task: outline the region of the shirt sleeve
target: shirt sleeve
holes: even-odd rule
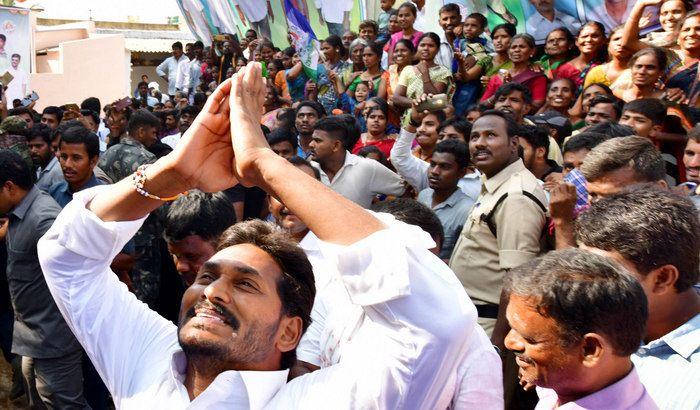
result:
[[[139,370],[162,364],[163,352],[171,349],[177,340],[175,326],[151,310],[134,296],[109,268],[111,261],[138,229],[146,218],[127,222],[104,222],[86,208],[86,204],[101,190],[108,187],[103,186],[89,189],[75,194],[73,201],[67,205],[49,230],[38,242],[38,254],[47,285],[58,307],[70,328],[83,347],[113,396],[118,408],[120,398],[130,394],[129,388],[145,381],[137,379],[150,374]]]
[[[343,356],[338,364],[305,375],[291,381],[274,398],[270,405],[288,406],[292,402],[298,408],[326,408],[330,400],[339,403],[346,403],[355,408],[446,408],[451,401],[456,383],[456,369],[465,351],[465,341],[475,323],[475,309],[453,272],[428,249],[434,245],[428,234],[416,227],[382,216],[388,227],[350,246],[344,247],[322,243],[324,256],[337,263],[338,271],[352,302],[362,308],[366,317],[362,329],[344,349]]]
[[[373,193],[389,195],[400,196],[406,191],[402,180],[399,175],[398,175],[376,161],[371,164],[374,169],[372,178],[370,182],[370,188]]]
[[[317,366],[321,368],[321,335],[326,326],[326,320],[328,309],[325,299],[322,295],[317,295],[311,314],[311,323],[299,343],[296,350],[297,359]]]
[[[412,66],[408,66],[403,69],[399,75],[398,81],[398,85],[401,85],[407,87],[410,81],[411,73],[412,75],[413,68]]]
[[[494,216],[496,224],[500,269],[512,269],[536,257],[541,250],[540,239],[545,221],[545,214],[533,200],[520,193],[510,192],[508,196],[498,208]]]
[[[168,58],[167,58],[156,67],[156,71],[157,75],[161,76],[165,76],[167,75],[165,70],[169,69],[168,68]]]
[[[427,187],[427,171],[429,167],[427,163],[412,155],[411,146],[415,138],[415,133],[410,133],[402,128],[399,135],[391,150],[390,155],[391,162],[401,177],[405,180],[419,192]]]

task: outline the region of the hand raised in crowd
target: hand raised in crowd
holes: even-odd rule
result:
[[[413,100],[410,112],[410,116],[412,121],[416,123],[421,123],[422,119],[430,112],[427,110],[420,111],[418,108],[422,102],[423,103],[434,96],[431,94],[423,94],[417,98]]]
[[[263,104],[266,91],[263,77],[261,63],[251,62],[233,77],[230,89],[230,123],[231,127],[229,149],[232,144],[235,153],[234,172],[238,180],[246,186],[264,186],[259,170],[256,164],[260,153],[270,149],[260,129],[260,119],[263,113]]]
[[[688,99],[684,91],[678,88],[671,88],[666,90],[662,98],[667,101],[678,104],[688,104]]]
[[[196,188],[206,192],[215,192],[234,186],[237,181],[232,169],[234,159],[231,147],[229,110],[229,95],[231,87],[231,80],[225,80],[208,99],[203,109],[183,136],[177,147],[172,154],[173,167],[183,181],[184,189]],[[249,101],[243,105],[251,105]]]
[[[549,205],[550,211],[550,216],[554,219],[559,219],[568,220],[573,219],[576,202],[577,198],[576,193],[576,189],[574,185],[570,183],[563,182],[556,185],[549,190],[550,194],[550,201]]]
[[[562,183],[563,183],[563,174],[559,172],[553,172],[551,173],[545,177],[544,182],[544,189],[549,192],[557,186]]]

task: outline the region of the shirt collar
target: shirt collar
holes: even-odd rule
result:
[[[660,338],[649,343],[646,347],[652,349],[660,345],[665,344],[672,348],[674,351],[687,360],[691,357],[690,356],[700,348],[700,314],[696,314],[692,319]]]
[[[11,213],[19,219],[23,219],[27,211],[39,194],[39,190],[36,186],[32,186],[32,187],[18,205],[15,206]]]
[[[460,188],[457,188],[445,201],[437,205],[434,209],[437,209],[445,207],[452,207],[458,202],[466,195],[462,192]]]
[[[122,144],[129,145],[137,147],[143,147],[145,150],[145,146],[139,141],[132,137],[128,134],[127,134],[121,138],[119,142]]]
[[[222,395],[231,394],[235,389],[230,389],[230,384],[236,380],[236,377],[240,377],[245,386],[248,399],[248,408],[253,409],[265,408],[268,403],[279,390],[286,384],[289,370],[269,371],[238,371],[233,370],[223,372],[216,377],[212,383],[202,394],[203,396],[210,389],[220,391]],[[182,350],[178,349],[172,354],[170,368],[172,377],[179,382],[184,385],[187,363],[186,356]]]
[[[52,154],[51,159],[47,165],[42,169],[41,169],[40,173],[43,174],[48,172],[52,170],[58,163],[58,161],[55,155],[53,155]]]
[[[481,176],[485,188],[489,193],[493,193],[514,174],[522,171],[526,169],[521,159],[520,158],[514,162],[503,169],[491,178],[488,178],[484,175]]]

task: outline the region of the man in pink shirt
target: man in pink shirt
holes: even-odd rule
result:
[[[505,340],[506,347],[515,353],[520,372],[521,385],[527,389],[536,386],[540,401],[535,409],[658,409],[638,377],[630,357],[638,348],[645,332],[645,325],[648,313],[646,297],[641,286],[635,278],[613,260],[579,249],[569,249],[550,253],[512,270],[506,280],[503,290],[509,299],[506,315],[511,329]]]

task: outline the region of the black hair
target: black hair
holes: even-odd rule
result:
[[[585,131],[572,137],[565,143],[562,151],[563,153],[570,152],[576,152],[584,149],[589,151],[601,143],[610,138],[607,135],[595,132]]]
[[[606,135],[608,139],[618,137],[624,137],[629,136],[636,135],[634,129],[626,125],[622,125],[617,123],[611,122],[606,123],[596,124],[591,126],[586,129],[586,133],[587,132],[597,133]]]
[[[168,208],[164,223],[164,237],[167,242],[173,242],[180,241],[191,235],[196,235],[209,242],[215,245],[226,228],[233,225],[236,221],[236,217],[234,209],[227,197],[221,193],[207,193],[197,190],[193,190],[181,196]]]
[[[50,145],[52,140],[52,129],[48,125],[41,123],[36,123],[27,131],[27,140],[30,141],[37,138],[41,138],[47,145]]]
[[[148,86],[148,83],[144,81],[142,81],[137,84],[137,89],[143,87],[145,87],[146,89],[150,88]]]
[[[382,44],[375,42],[370,42],[364,47],[366,48],[370,48],[374,54],[378,56],[381,60],[381,57],[383,53],[383,48]]]
[[[52,141],[60,138],[63,133],[70,128],[77,127],[84,127],[83,123],[76,119],[73,119],[68,121],[60,123],[51,133],[51,139]]]
[[[96,97],[89,97],[82,101],[82,102],[80,106],[81,109],[87,109],[92,111],[98,114],[98,117],[101,110],[101,104],[100,100]]]
[[[389,113],[388,112],[389,107],[387,101],[380,97],[376,96],[375,96],[368,99],[367,102],[371,102],[377,104],[378,107],[385,115]]]
[[[598,104],[611,104],[617,116],[615,121],[619,120],[622,113],[622,101],[613,95],[600,94],[594,97],[589,101],[589,109]]]
[[[360,138],[362,133],[361,127],[359,125],[356,117],[350,114],[341,114],[337,116],[344,124],[346,128],[345,136],[343,140],[345,149],[348,151],[352,151],[357,142]]]
[[[293,57],[296,52],[294,48],[295,47],[287,47],[281,52],[284,54],[288,57]],[[327,42],[327,39],[326,40]],[[341,43],[342,45],[342,42]]]
[[[622,267],[610,259],[581,249],[572,248],[564,250],[553,251],[511,270],[506,276],[504,283],[504,292],[508,297],[517,296],[523,298],[539,314],[553,319],[557,325],[561,346],[569,347],[579,343],[587,333],[596,333],[604,336],[611,344],[614,354],[621,357],[627,357],[637,350],[644,337],[648,313],[646,296],[639,282]]]
[[[532,104],[532,94],[529,88],[522,84],[514,82],[507,82],[499,87],[496,91],[494,95],[494,101],[496,101],[503,96],[507,96],[516,91],[519,91],[523,96],[524,101],[528,104]]]
[[[80,112],[81,116],[89,116],[96,123],[94,124],[98,124],[101,122],[97,113],[91,110],[87,109],[81,109]]]
[[[630,58],[628,66],[631,69],[634,65],[637,59],[645,55],[652,55],[656,58],[659,70],[662,74],[666,69],[668,63],[668,59],[666,53],[663,48],[655,47],[647,47],[637,52]]]
[[[358,27],[358,31],[364,28],[370,27],[374,30],[375,34],[379,34],[379,26],[377,22],[373,20],[369,19],[368,19],[361,22]]]
[[[178,118],[182,116],[183,114],[187,114],[193,117],[195,117],[199,114],[200,110],[200,109],[194,106],[190,105],[186,105],[186,106],[180,109]]]
[[[491,37],[493,40],[495,33],[499,30],[504,30],[510,37],[514,37],[517,33],[517,31],[516,26],[510,23],[505,23],[497,25],[496,25],[491,32]]]
[[[413,199],[405,198],[396,198],[396,199],[379,202],[372,205],[370,210],[377,212],[388,213],[392,215],[398,220],[410,225],[417,226],[430,235],[434,240],[438,239],[441,245],[444,243],[444,229],[442,224],[434,211],[429,208],[425,205]]]
[[[475,12],[470,14],[464,19],[472,19],[477,20],[480,24],[482,29],[486,28],[488,23],[487,19],[484,15],[480,13]]]
[[[448,153],[453,155],[457,164],[461,168],[465,168],[469,166],[470,160],[469,150],[467,144],[463,141],[452,139],[446,139],[439,142],[434,149],[434,153]]]
[[[447,127],[452,126],[458,133],[462,134],[464,138],[463,141],[468,144],[469,137],[471,132],[472,125],[465,119],[460,117],[451,117],[441,122],[438,128],[438,133]]]
[[[84,144],[89,158],[93,158],[98,157],[100,153],[99,148],[99,137],[93,132],[84,127],[75,126],[66,129],[61,134],[60,144]]]
[[[460,15],[460,19],[461,21],[460,9],[458,5],[454,3],[449,3],[442,6],[439,10],[439,14],[448,13],[455,13],[459,15]]]
[[[414,17],[417,17],[417,9],[415,5],[412,2],[408,1],[410,2],[405,2],[400,5],[397,9],[397,11],[401,9],[402,8],[407,8],[410,10]]]
[[[373,145],[367,145],[358,150],[357,155],[366,158],[371,154],[374,154],[379,156],[378,162],[390,169],[391,169],[390,165],[385,155],[377,146]]]
[[[680,293],[690,288],[698,282],[700,238],[700,223],[697,216],[697,211],[690,200],[667,190],[663,190],[649,184],[642,184],[601,199],[594,204],[576,220],[576,237],[580,242],[589,247],[618,253],[633,265],[641,275],[645,276],[653,270],[665,265],[672,265],[678,269],[679,275],[674,287]]]
[[[416,47],[411,40],[405,39],[401,38],[403,39],[398,40],[394,46],[394,51],[398,44],[402,44],[409,49],[413,55],[416,51]]]
[[[177,41],[173,43],[171,47],[173,49],[178,49],[182,50],[183,48],[183,46],[181,42],[179,41]]]
[[[339,140],[347,147],[346,142],[348,138],[348,127],[345,119],[338,115],[334,115],[319,119],[314,126],[314,131],[318,130],[326,132],[330,137]]]
[[[30,190],[33,184],[32,171],[27,162],[17,153],[9,149],[0,149],[0,186],[4,185],[9,180],[23,190]]]
[[[296,166],[306,166],[312,169],[315,179],[320,181],[320,171],[315,167],[308,161],[298,156],[294,156],[288,159],[288,161],[292,164]]]
[[[14,108],[8,110],[7,116],[17,116],[25,114],[30,115],[34,120],[34,116],[32,112],[29,108],[22,106]]]
[[[138,129],[144,127],[154,127],[159,129],[161,124],[159,119],[152,113],[145,109],[138,109],[133,112],[129,120],[128,127],[129,134],[135,135]]]
[[[45,107],[42,113],[42,116],[46,114],[56,116],[58,122],[60,123],[62,119],[63,115],[63,111],[60,107],[54,106],[48,106],[46,107]]]
[[[421,43],[423,39],[428,38],[430,38],[436,45],[439,49],[441,42],[439,37],[436,33],[432,32],[428,32],[424,33],[420,36],[417,44]]]
[[[502,118],[506,124],[507,132],[509,138],[517,137],[520,132],[520,126],[517,122],[512,115],[504,113],[502,111],[492,109],[490,110],[484,111],[479,119],[488,116],[496,116]]]
[[[274,145],[283,142],[289,142],[295,151],[298,147],[298,140],[295,134],[291,130],[283,128],[278,128],[270,132],[270,133],[267,137],[267,141],[269,145]]]
[[[446,113],[442,110],[438,110],[434,111],[431,111],[425,116],[432,115],[436,116],[438,124],[440,124],[444,122],[447,118]]]
[[[527,125],[523,124],[525,125],[520,125],[520,129],[518,136],[526,141],[530,145],[535,149],[538,148],[545,148],[545,157],[548,155],[550,146],[549,141],[549,134],[548,129],[541,126],[533,125]]]
[[[317,115],[319,119],[323,117],[327,114],[323,106],[319,103],[315,101],[308,100],[304,100],[297,106],[295,116],[298,114],[301,109],[305,107],[309,107],[316,111]]]
[[[663,124],[667,112],[667,108],[661,100],[656,98],[642,98],[626,103],[621,112],[629,111],[640,114],[648,118],[655,125],[659,125]]]
[[[277,281],[277,290],[282,306],[282,313],[290,317],[299,317],[302,322],[302,331],[306,331],[311,322],[310,316],[316,291],[313,269],[305,253],[292,238],[283,232],[274,224],[256,219],[235,224],[222,233],[217,250],[240,244],[250,244],[267,253],[277,264],[281,271],[281,275]],[[280,366],[283,369],[291,367],[296,361],[296,351],[294,349],[282,354]]]
[[[193,98],[193,102],[194,106],[203,106],[206,102],[207,98],[208,98],[206,94],[202,92],[196,92]]]

